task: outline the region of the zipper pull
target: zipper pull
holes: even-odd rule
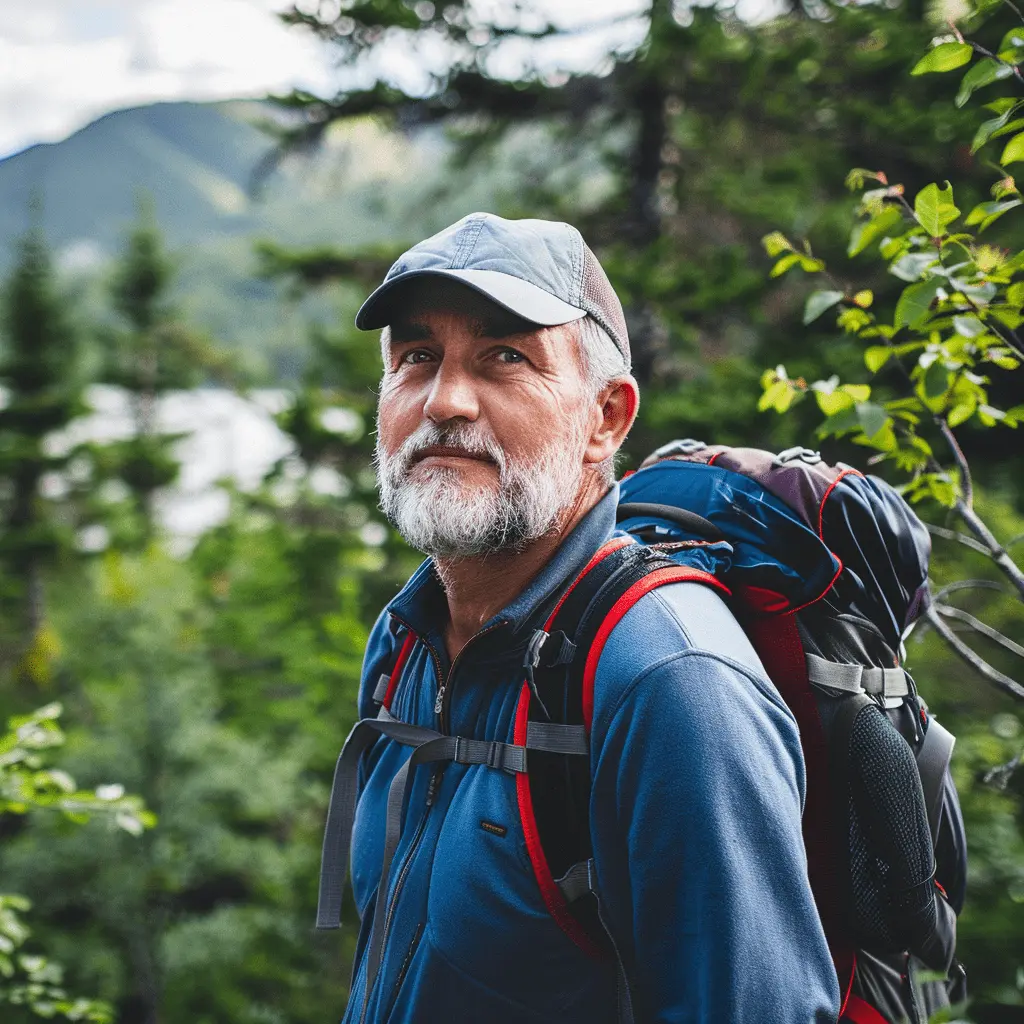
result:
[[[446,689],[446,683],[442,683],[438,690],[436,699],[434,705],[434,713],[439,716],[442,712],[445,691]]]
[[[437,792],[440,773],[435,771],[431,776],[428,784],[428,788],[426,798],[426,807],[432,806]]]

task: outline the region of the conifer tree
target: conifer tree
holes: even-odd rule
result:
[[[124,390],[129,398],[133,430],[131,439],[95,449],[101,476],[118,479],[128,488],[129,515],[118,520],[114,540],[121,545],[145,544],[153,535],[156,493],[176,480],[180,466],[172,448],[180,436],[162,430],[159,418],[160,401],[169,391],[194,387],[210,374],[224,369],[226,364],[208,338],[181,321],[170,298],[176,272],[149,203],[140,201],[138,217],[126,236],[124,249],[114,271],[110,287],[111,304],[121,320],[117,328],[103,335],[105,357],[102,378]]]
[[[30,675],[40,672],[46,613],[43,590],[44,571],[66,543],[67,536],[46,493],[55,473],[67,462],[67,456],[51,452],[45,441],[83,411],[83,383],[78,374],[78,342],[68,311],[57,287],[50,251],[38,225],[19,241],[17,260],[3,293],[0,311],[4,348],[0,364],[0,380],[4,388],[4,406],[0,411],[0,524],[0,561],[4,574],[5,619],[15,635],[4,648],[22,658]]]

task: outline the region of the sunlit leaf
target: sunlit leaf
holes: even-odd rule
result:
[[[843,299],[843,293],[839,291],[821,290],[810,293],[806,301],[803,316],[803,325],[808,325],[837,303]]]
[[[947,72],[962,66],[970,61],[973,53],[972,47],[968,43],[952,42],[945,42],[932,49],[917,62],[911,71],[912,76],[930,73]]]
[[[893,354],[893,349],[889,346],[871,346],[864,352],[864,359],[866,367],[873,373],[878,372],[885,364]]]
[[[764,236],[761,240],[762,244],[768,256],[774,258],[779,256],[784,252],[789,252],[793,251],[793,246],[781,232],[774,231]]]
[[[897,303],[893,325],[898,329],[904,326],[915,327],[928,318],[932,306],[942,285],[942,280],[935,278],[913,284],[904,289]]]
[[[964,76],[954,102],[957,107],[962,107],[967,101],[975,90],[999,80],[1009,77],[1012,73],[1012,69],[1008,64],[989,58],[985,58],[972,66]]]
[[[1000,158],[1000,164],[1004,166],[1019,161],[1024,160],[1024,131],[1012,137],[1005,147]]]
[[[894,206],[888,205],[880,213],[868,220],[857,224],[852,230],[847,250],[848,256],[854,256],[862,252],[873,242],[880,239],[903,221],[902,213]]]
[[[952,188],[947,181],[945,189],[940,189],[936,183],[931,183],[921,190],[915,198],[914,206],[915,214],[920,224],[931,237],[938,237],[943,233],[947,225],[957,218],[960,212],[954,204]]]
[[[933,252],[924,252],[922,253],[909,253],[903,256],[889,267],[889,272],[899,278],[908,282],[918,281],[925,269],[935,264],[938,260],[937,254]]]

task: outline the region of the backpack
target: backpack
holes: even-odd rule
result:
[[[414,748],[389,791],[382,878],[387,878],[400,834],[401,811],[410,770],[419,764],[449,760],[514,772],[529,856],[546,906],[557,924],[582,949],[617,965],[620,1022],[633,1021],[628,976],[602,919],[589,838],[589,737],[597,663],[611,630],[641,596],[662,585],[689,579],[723,593],[799,727],[807,777],[803,824],[809,879],[839,979],[843,1021],[853,1024],[924,1024],[936,1009],[964,997],[964,974],[954,957],[956,916],[962,904],[967,857],[962,818],[948,767],[954,739],[926,710],[908,673],[898,665],[902,632],[926,608],[929,537],[923,525],[893,488],[848,466],[827,466],[817,453],[798,447],[779,454],[685,440],[664,445],[621,482],[618,518],[623,535],[606,543],[560,597],[527,648],[524,665],[530,692],[511,744],[455,737],[395,720],[389,704],[414,638],[408,635],[390,672],[382,675],[374,692],[380,715],[357,722],[338,760],[325,830],[317,927],[338,927],[361,756],[382,734]],[[377,906],[367,954],[367,999],[382,955],[384,906]]]
[[[926,608],[929,534],[893,488],[846,465],[827,466],[817,453],[798,447],[776,455],[755,449],[712,446],[688,439],[661,447],[621,483],[618,525],[641,544],[607,545],[564,595],[545,626],[531,670],[531,718],[589,728],[597,663],[605,637],[640,596],[689,568],[689,578],[729,591],[728,601],[799,727],[807,777],[804,827],[809,879],[839,978],[842,1006],[839,1019],[857,1024],[924,1024],[938,1008],[965,998],[964,971],[954,957],[956,916],[963,901],[966,845],[956,792],[948,770],[954,739],[927,711],[910,676],[900,665],[902,632]],[[586,759],[532,752],[528,780],[539,842],[534,867],[554,917],[581,946],[616,956],[601,922],[600,899],[592,884],[588,825],[589,773]],[[584,653],[565,666],[544,654],[567,641]],[[625,1015],[628,1020],[628,980],[620,973]]]

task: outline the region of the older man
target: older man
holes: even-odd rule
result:
[[[598,262],[575,229],[565,224],[473,214],[407,251],[359,311],[357,326],[383,329],[377,455],[382,508],[409,543],[430,556],[380,616],[367,647],[358,726],[339,766],[325,846],[319,925],[336,926],[350,834],[354,893],[362,922],[345,1022],[600,1024],[624,1019],[709,1024],[808,1024],[835,1020],[838,998],[835,975],[809,890],[800,827],[804,769],[795,725],[738,625],[715,593],[695,583],[675,583],[643,597],[610,633],[598,662],[588,754],[592,784],[587,845],[592,850],[606,955],[602,956],[561,910],[545,865],[525,779],[524,653],[563,592],[615,533],[614,457],[636,416],[638,400],[622,309]],[[354,806],[354,828],[341,821]]]

